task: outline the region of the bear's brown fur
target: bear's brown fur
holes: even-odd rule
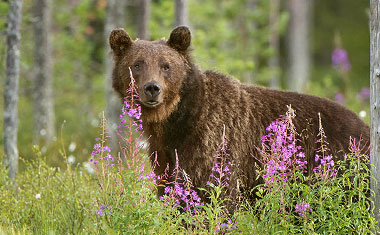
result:
[[[204,187],[209,178],[217,150],[221,140],[224,126],[232,163],[229,190],[229,194],[235,194],[238,187],[244,186],[251,188],[258,184],[255,164],[261,165],[252,155],[259,156],[257,148],[261,146],[261,137],[266,134],[266,127],[277,118],[286,113],[288,104],[296,111],[295,126],[305,139],[304,148],[307,157],[309,173],[315,164],[314,155],[318,131],[318,113],[320,113],[323,126],[330,147],[337,156],[343,156],[337,152],[348,151],[349,137],[362,138],[365,142],[369,142],[369,127],[359,119],[356,115],[339,104],[326,99],[304,94],[274,90],[262,87],[244,84],[233,78],[213,71],[202,71],[192,63],[189,52],[191,38],[190,31],[185,27],[178,27],[172,32],[168,41],[156,41],[132,40],[123,29],[115,29],[110,36],[110,45],[114,53],[113,88],[124,97],[130,81],[129,66],[137,83],[142,105],[142,117],[145,134],[149,136],[150,152],[157,152],[159,166],[155,170],[156,174],[163,174],[167,164],[173,169],[175,162],[175,149],[178,154],[179,164],[188,174],[196,187]],[[159,194],[163,193],[161,186]]]

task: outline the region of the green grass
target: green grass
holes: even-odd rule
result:
[[[150,167],[145,167],[148,157],[141,151],[131,152],[121,164],[107,166],[107,161],[98,161],[95,168],[95,174],[89,174],[83,164],[72,165],[68,164],[64,152],[61,151],[62,161],[67,163],[65,170],[47,165],[47,157],[42,155],[38,147],[34,147],[35,160],[25,162],[26,169],[18,174],[15,188],[7,174],[6,169],[0,165],[0,234],[179,234],[275,234],[371,234],[377,227],[371,207],[369,181],[371,174],[367,155],[362,155],[357,146],[351,145],[351,152],[346,159],[335,163],[335,169],[345,172],[339,176],[325,177],[321,174],[306,176],[298,171],[291,170],[285,187],[281,180],[270,184],[258,185],[254,192],[260,198],[253,205],[242,200],[236,202],[238,206],[234,213],[228,213],[224,207],[234,199],[222,198],[225,186],[218,184],[202,189],[209,192],[210,202],[194,208],[198,211],[182,211],[180,207],[175,207],[175,195],[167,196],[164,203],[155,196],[155,185],[148,175],[151,171]],[[309,203],[311,210],[305,210],[301,216],[296,211],[296,204]],[[99,143],[103,147],[107,145],[103,119],[103,126]],[[107,150],[94,154],[94,160],[106,156]],[[268,173],[264,167],[260,175]]]

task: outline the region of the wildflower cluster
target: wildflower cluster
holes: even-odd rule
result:
[[[359,160],[360,160],[365,163],[368,163],[369,161],[369,151],[370,147],[368,143],[366,143],[362,144],[363,141],[361,137],[358,141],[354,138],[350,137],[349,147],[350,155],[354,156]],[[347,154],[345,157],[346,160],[347,156]]]
[[[158,183],[163,182],[168,178],[168,172],[169,166],[167,166],[164,172],[164,174],[160,175],[156,175],[154,171],[155,168],[160,166],[157,160],[157,153],[156,153],[154,162],[153,163],[151,168],[146,172],[145,167],[145,163],[142,163],[140,166],[138,180],[139,181],[147,180],[151,182],[155,185]]]
[[[96,215],[103,216],[107,213],[108,213],[111,208],[111,206],[100,205],[98,209],[97,211],[96,209]]]
[[[123,133],[122,127],[130,131],[132,127],[135,132],[141,131],[143,130],[141,116],[141,107],[139,103],[140,99],[135,82],[134,78],[133,78],[131,70],[130,71],[130,77],[131,81],[130,82],[129,87],[126,92],[127,96],[124,99],[124,105],[122,108],[122,113],[120,116],[120,124],[118,125],[119,131],[119,133]],[[127,122],[131,119],[132,123]]]
[[[366,87],[362,88],[360,92],[357,94],[357,98],[364,102],[369,101],[370,97],[370,88]]]
[[[99,142],[94,145],[93,150],[91,154],[90,162],[94,164],[95,167],[99,162],[101,162],[101,167],[111,167],[115,165],[115,160],[113,156],[111,155],[111,151],[110,147],[106,145],[107,141],[109,137],[106,130],[106,120],[103,113],[102,119],[100,125],[101,129],[100,136],[102,137],[95,139]]]
[[[330,178],[335,176],[337,171],[334,167],[334,162],[332,154],[327,154],[330,149],[328,147],[329,144],[326,139],[325,133],[322,127],[320,113],[319,115],[319,131],[318,135],[319,139],[317,141],[320,145],[320,146],[316,151],[315,158],[315,162],[318,163],[319,161],[319,165],[313,169],[313,172],[317,175],[315,176],[320,177],[324,180],[328,180]]]
[[[140,157],[140,153],[145,147],[146,140],[145,142],[143,135],[143,129],[141,115],[141,109],[140,98],[138,93],[136,84],[131,69],[130,72],[130,83],[128,88],[126,91],[126,96],[124,99],[124,104],[122,108],[122,112],[120,116],[120,123],[118,126],[119,132],[119,136],[123,144],[127,148],[123,148],[121,153],[129,169],[133,169],[137,171],[142,166],[143,168],[144,160]],[[136,134],[137,131],[140,134]]]
[[[297,204],[295,208],[295,212],[300,216],[304,216],[308,214],[306,213],[312,212],[312,210],[309,204],[309,203],[302,202],[302,203]]]
[[[232,232],[233,230],[237,229],[237,221],[233,221],[232,219],[228,218],[225,221],[225,222],[219,224],[218,222],[216,232],[218,234],[228,234]],[[241,233],[241,231],[237,232],[240,233]]]
[[[344,105],[346,103],[346,99],[344,95],[345,94],[339,93],[337,93],[335,96],[335,101],[339,103]]]
[[[142,131],[141,108],[139,102],[139,98],[132,73],[130,73],[131,80],[124,103],[120,117],[120,121],[118,134],[120,139],[120,144],[124,146],[116,160],[111,154],[111,148],[106,144],[109,137],[106,132],[106,121],[103,114],[101,125],[101,136],[97,141],[92,152],[92,157],[90,161],[94,164],[99,185],[102,191],[101,197],[96,200],[100,206],[96,206],[96,214],[102,216],[106,212],[111,214],[111,206],[116,209],[120,206],[119,201],[110,198],[123,195],[127,193],[133,194],[138,192],[142,188],[136,187],[137,184],[146,186],[147,181],[149,186],[151,182],[155,183],[156,177],[152,171],[146,174],[144,169],[146,160],[142,152],[145,141],[142,141],[143,137],[143,133],[137,134],[135,132]],[[140,199],[141,201],[145,195],[141,194]],[[135,187],[128,187],[133,184]],[[111,168],[109,166],[119,166]],[[141,176],[137,177],[139,173]],[[104,202],[110,202],[110,204]]]
[[[151,180],[155,185],[157,181],[157,179],[160,177],[158,176],[153,172],[155,171],[151,171],[147,173],[145,173],[145,163],[142,163],[139,170],[139,174],[140,174],[138,178],[138,181],[145,180]]]
[[[109,146],[103,146],[99,143],[98,143],[94,145],[93,149],[95,149],[92,152],[90,162],[92,162],[95,166],[98,162],[97,158],[106,162],[107,166],[113,166],[116,164],[112,163],[114,160],[114,159],[111,154],[111,150],[110,150]]]
[[[226,136],[225,135],[225,126],[224,128],[222,137],[222,141],[217,151],[217,156],[216,154],[215,160],[210,176],[210,181],[207,182],[207,185],[211,186],[217,186],[221,187],[230,185],[229,184],[229,177],[231,174],[229,167],[231,164],[229,157],[230,159],[230,154],[228,153]]]
[[[164,191],[165,195],[159,198],[164,202],[164,206],[171,206],[176,208],[182,206],[183,210],[195,214],[198,212],[197,207],[203,204],[200,198],[194,188],[190,178],[184,170],[179,166],[177,153],[176,156],[176,166],[170,178],[175,179],[171,182],[167,182]]]
[[[226,208],[223,206],[236,206],[236,201],[226,197],[226,188],[229,184],[231,174],[230,169],[231,163],[229,151],[227,145],[226,133],[226,129],[224,125],[223,130],[222,139],[217,151],[211,172],[210,179],[207,183],[211,191],[208,191],[213,208],[214,217],[219,219],[215,221],[215,231],[219,234],[223,234],[230,233],[237,228],[237,222],[231,218],[229,214],[224,210]]]
[[[338,69],[345,71],[347,71],[351,69],[351,65],[348,58],[347,51],[343,49],[339,48],[336,48],[332,53],[331,58],[333,66]]]
[[[281,181],[286,185],[289,176],[297,170],[305,171],[307,163],[304,153],[301,151],[303,147],[296,145],[298,144],[297,133],[294,125],[292,121],[295,116],[294,110],[290,106],[286,115],[272,122],[266,129],[269,133],[262,137],[262,147],[261,152],[264,162],[264,177],[266,184],[269,184]]]

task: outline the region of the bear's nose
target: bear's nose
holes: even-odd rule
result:
[[[160,94],[161,90],[161,88],[157,83],[153,82],[150,82],[144,85],[144,91],[147,96],[151,98],[155,98],[156,97]]]

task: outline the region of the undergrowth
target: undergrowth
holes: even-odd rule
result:
[[[141,109],[137,101],[138,96],[132,79],[120,118],[119,134],[122,151],[116,156],[111,155],[111,151],[107,144],[108,137],[104,114],[100,126],[100,132],[88,163],[74,165],[67,160],[63,146],[61,150],[62,160],[66,162],[67,170],[48,166],[38,147],[34,147],[35,160],[26,162],[27,169],[17,175],[16,186],[12,184],[3,166],[0,166],[0,234],[154,234],[286,234],[290,233],[305,234],[364,234],[373,233],[377,227],[370,197],[371,191],[369,181],[372,175],[368,156],[364,154],[360,141],[350,140],[350,152],[340,161],[330,154],[326,137],[321,124],[318,139],[319,149],[313,158],[318,164],[310,175],[305,174],[307,165],[305,154],[299,144],[297,131],[293,123],[295,112],[291,107],[286,114],[273,122],[267,129],[268,134],[262,137],[260,175],[264,180],[264,184],[257,186],[251,191],[259,198],[253,203],[226,197],[224,193],[229,184],[229,157],[227,140],[223,134],[207,188],[200,189],[209,195],[209,202],[202,202],[188,175],[177,162],[175,169],[161,176],[154,174],[155,160],[151,166],[150,159],[155,159],[154,155],[150,156],[146,154],[141,119]],[[165,195],[157,199],[155,192],[157,185],[165,182]],[[232,214],[226,210],[228,203],[237,203],[237,208]],[[166,182],[170,177],[174,182]]]

